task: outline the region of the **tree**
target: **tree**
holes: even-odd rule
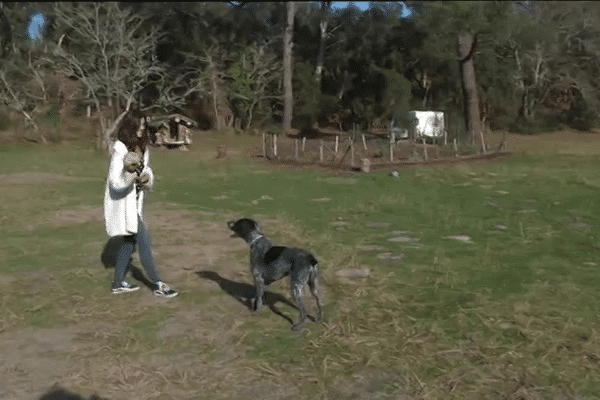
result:
[[[12,29],[11,24],[6,11],[4,7],[4,3],[0,3],[0,33],[1,37],[0,44],[0,58],[5,59],[8,57],[10,50],[10,46],[12,43]]]
[[[418,7],[423,9],[419,16],[419,21],[423,27],[431,30],[435,33],[439,33],[440,40],[447,42],[449,37],[454,37],[454,41],[459,65],[464,98],[464,115],[467,127],[467,132],[472,144],[480,141],[482,127],[475,58],[478,50],[477,46],[482,36],[496,31],[507,19],[511,4],[507,2],[459,2],[450,1],[444,2],[419,3]]]
[[[229,77],[229,87],[231,102],[237,110],[240,116],[245,119],[247,128],[252,124],[255,109],[260,102],[273,97],[277,98],[280,96],[268,96],[267,90],[271,84],[279,79],[281,68],[281,63],[275,59],[275,55],[268,52],[269,43],[266,43],[259,47],[253,44],[249,45],[245,51],[239,53],[237,60],[230,66],[228,71]]]
[[[204,49],[204,55],[194,57],[203,64],[199,67],[199,74],[196,86],[206,93],[209,93],[211,98],[215,120],[213,125],[215,129],[220,130],[230,126],[233,122],[233,113],[230,109],[230,106],[227,97],[226,79],[227,74],[225,63],[229,61],[229,55],[218,45],[214,45],[207,49]]]
[[[520,97],[521,105],[519,109],[519,117],[531,122],[535,120],[538,107],[551,83],[552,75],[550,64],[554,54],[553,48],[556,48],[557,30],[552,21],[547,21],[538,10],[529,8],[518,11],[513,14],[510,25],[506,27],[501,49],[505,56],[514,62],[512,79],[515,94]]]
[[[321,2],[320,17],[319,25],[320,29],[320,33],[319,52],[317,58],[315,71],[317,83],[320,87],[322,73],[324,64],[324,57],[325,53],[326,41],[328,34],[327,30],[330,16],[331,6],[332,2]]]
[[[270,35],[270,12],[285,6],[273,3],[257,3],[229,2],[229,4],[217,3],[170,3],[160,17],[153,18],[159,31],[164,32],[157,45],[158,59],[179,76],[186,76],[187,87],[195,89],[210,106],[207,111],[215,129],[222,129],[233,125],[235,113],[248,117],[249,107],[247,89],[259,81],[270,85],[270,76],[265,76],[257,70],[251,79],[247,74],[256,67],[271,69],[270,61],[278,62],[281,56],[273,57],[273,44],[281,34]],[[272,78],[277,78],[281,75],[276,70]],[[251,57],[249,47],[256,50]],[[152,15],[151,8],[147,14]],[[260,106],[260,101],[254,105]]]
[[[58,27],[63,32],[50,59],[57,70],[80,80],[87,90],[87,97],[100,113],[101,134],[98,139],[98,145],[104,149],[108,148],[110,137],[133,102],[137,93],[154,77],[164,75],[165,71],[156,62],[155,47],[158,35],[156,31],[144,31],[140,28],[145,20],[127,8],[120,8],[117,3],[57,3],[55,9]],[[125,111],[116,116],[124,105]]]
[[[482,132],[482,125],[480,117],[479,100],[474,58],[477,42],[477,34],[472,31],[464,31],[457,34],[457,45],[458,61],[460,66],[463,89],[465,100],[465,113],[467,122],[468,132],[473,145]],[[481,146],[485,145],[481,142]]]
[[[294,20],[296,9],[296,2],[287,2],[287,22],[284,33],[284,58],[283,62],[284,76],[284,107],[283,130],[284,132],[289,133],[291,129],[291,124],[293,113],[293,107],[292,76],[293,70],[292,61],[293,39]]]
[[[38,125],[36,121],[36,117],[40,112],[43,106],[48,100],[48,93],[45,82],[42,76],[45,66],[42,60],[33,60],[30,52],[23,56],[19,55],[4,61],[0,69],[0,101],[10,109],[22,115],[26,123],[38,131]],[[45,141],[43,134],[42,141]]]
[[[47,77],[49,73],[47,64],[43,58],[44,47],[41,43],[32,41],[28,36],[26,29],[30,22],[34,9],[47,11],[47,5],[42,3],[29,3],[25,5],[17,3],[0,3],[0,101],[11,110],[21,115],[27,125],[33,127],[37,132],[38,128],[37,119],[51,95]],[[43,133],[40,138],[45,142]],[[46,29],[45,37],[49,31]]]
[[[556,1],[536,2],[534,6],[535,11],[540,14],[542,20],[550,20],[558,33],[556,39],[550,42],[550,55],[547,66],[551,73],[551,85],[545,92],[540,102],[545,105],[553,108],[555,112],[560,112],[561,122],[580,130],[589,130],[598,118],[598,109],[600,105],[600,84],[597,77],[600,73],[600,6],[595,2],[587,2],[567,3]]]
[[[351,7],[336,16],[342,26],[339,30],[343,45],[337,45],[331,54],[330,70],[338,74],[338,96],[340,107],[351,115],[352,122],[359,123],[366,128],[374,118],[389,118],[394,111],[407,110],[410,96],[410,84],[404,76],[407,61],[401,55],[400,49],[402,41],[397,36],[402,24],[398,16],[398,8],[383,8],[376,4],[371,4],[370,8],[363,12]]]

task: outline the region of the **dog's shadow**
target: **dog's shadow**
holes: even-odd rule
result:
[[[254,285],[232,281],[221,276],[217,273],[213,271],[197,271],[196,274],[200,277],[215,282],[225,292],[247,307],[248,309],[252,311],[252,301],[256,295],[256,289]],[[276,307],[276,303],[281,302],[297,310],[298,309],[296,305],[285,297],[279,294],[268,291],[265,291],[263,298],[263,305],[267,306],[271,311],[285,319],[293,325],[293,320],[284,314]]]

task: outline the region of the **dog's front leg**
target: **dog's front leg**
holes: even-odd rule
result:
[[[254,300],[253,311],[257,313],[259,312],[262,306],[264,291],[264,281],[261,275],[259,274],[255,274],[254,277],[255,286],[256,290],[256,296]]]

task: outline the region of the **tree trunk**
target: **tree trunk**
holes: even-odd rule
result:
[[[326,42],[328,21],[325,13],[328,11],[328,3],[323,1],[321,9],[322,15],[320,23],[320,43],[316,66],[315,74],[315,78],[316,84],[319,89],[319,94],[321,91],[321,84],[322,74],[324,63],[324,54]],[[316,124],[316,128],[318,128],[318,121]]]
[[[465,105],[465,115],[468,129],[468,133],[471,143],[474,144],[481,139],[479,139],[482,127],[481,124],[479,108],[479,99],[477,89],[477,84],[474,59],[475,50],[477,42],[477,38],[476,34],[468,32],[463,32],[458,35],[457,46],[458,57],[460,66]]]
[[[292,58],[293,36],[294,19],[296,7],[295,2],[287,2],[287,9],[288,13],[287,24],[284,33],[284,106],[283,129],[287,134],[291,129],[291,124],[293,112],[292,72]]]
[[[328,21],[324,20],[320,22],[320,26],[321,34],[319,51],[317,60],[316,71],[316,75],[319,82],[321,77],[323,68],[324,60],[324,52],[326,40],[327,29]]]
[[[224,128],[224,124],[221,117],[219,113],[218,100],[219,93],[218,80],[218,70],[212,57],[212,55],[208,55],[209,61],[209,65],[211,76],[212,95],[213,99],[213,105],[215,116],[215,129],[220,130]]]

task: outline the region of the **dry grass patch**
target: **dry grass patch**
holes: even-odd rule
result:
[[[77,177],[46,173],[32,172],[26,173],[4,174],[0,174],[0,184],[5,185],[41,185],[62,183],[71,182],[92,181],[96,181],[96,178],[84,177]]]
[[[552,153],[556,154],[589,156],[600,154],[600,133],[578,132],[567,130],[555,132],[532,135],[498,132],[494,132],[486,134],[486,140],[492,148],[496,148],[502,140],[505,134],[505,143],[509,150],[514,152],[528,154],[547,154]]]

